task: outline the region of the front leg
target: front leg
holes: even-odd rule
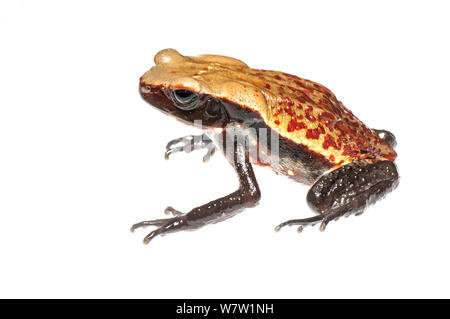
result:
[[[170,207],[166,208],[166,212],[175,214],[172,218],[144,221],[133,225],[131,229],[133,231],[139,227],[150,226],[157,226],[158,228],[149,233],[144,239],[145,245],[156,236],[176,231],[197,229],[208,224],[218,222],[233,216],[243,209],[248,207],[252,207],[256,205],[260,198],[260,192],[249,158],[249,151],[247,145],[235,139],[233,145],[233,150],[228,152],[233,157],[229,159],[237,174],[239,179],[239,189],[230,194],[193,209],[189,213],[183,214]]]
[[[207,149],[207,153],[203,156],[203,162],[207,162],[215,152],[216,149],[214,144],[210,138],[205,134],[200,135],[191,135],[175,139],[169,142],[166,146],[165,159],[168,160],[171,154],[179,152],[183,152],[189,153],[195,150],[203,149]]]

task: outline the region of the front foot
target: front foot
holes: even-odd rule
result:
[[[169,142],[166,147],[165,155],[165,159],[168,160],[171,154],[181,152],[189,153],[195,150],[203,149],[207,149],[207,153],[203,156],[203,162],[207,162],[215,152],[216,148],[214,144],[211,139],[204,134],[202,135],[196,135],[198,136],[191,135],[175,139]]]
[[[133,225],[130,230],[133,232],[137,229],[149,226],[157,226],[157,228],[151,232],[144,238],[143,243],[147,244],[154,238],[159,235],[163,236],[167,233],[183,229],[189,228],[185,215],[179,211],[174,209],[171,207],[167,207],[165,211],[166,215],[172,214],[174,217],[146,221],[142,221]]]

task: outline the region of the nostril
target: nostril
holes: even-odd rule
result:
[[[146,84],[141,82],[139,86],[139,89],[140,93],[147,94],[152,92],[152,86]]]

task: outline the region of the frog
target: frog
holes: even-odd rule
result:
[[[361,121],[326,87],[318,83],[283,72],[251,68],[241,60],[221,55],[204,54],[195,56],[184,56],[174,49],[163,49],[154,56],[154,66],[140,77],[139,92],[144,100],[163,113],[181,122],[202,129],[202,134],[183,137],[171,141],[166,145],[165,158],[169,159],[174,154],[182,152],[189,153],[196,150],[206,150],[203,161],[207,162],[218,150],[222,153],[233,168],[239,181],[238,189],[227,195],[194,208],[185,213],[168,206],[164,212],[168,217],[138,222],[131,227],[132,232],[141,227],[152,226],[156,227],[142,240],[146,244],[156,237],[175,232],[196,229],[228,219],[245,209],[257,206],[262,196],[252,165],[264,166],[301,184],[311,186],[305,199],[314,213],[311,217],[288,220],[275,227],[276,232],[286,226],[295,226],[300,233],[305,227],[320,224],[319,229],[324,231],[329,222],[344,216],[360,215],[370,206],[394,190],[399,184],[398,168],[394,162],[396,158],[396,138],[390,131],[370,128]]]

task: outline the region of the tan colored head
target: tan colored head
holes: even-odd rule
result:
[[[198,108],[207,107],[201,104],[208,98],[215,98],[231,102],[241,107],[247,108],[258,112],[266,107],[266,101],[259,88],[253,86],[248,80],[250,68],[240,60],[228,57],[216,55],[203,55],[188,57],[182,55],[173,49],[166,49],[157,53],[154,59],[155,65],[140,78],[140,88],[142,96],[149,102],[156,107],[179,118],[192,122],[192,120],[205,120],[203,113],[196,111],[198,118],[194,118],[191,113],[188,120],[185,111],[193,112]],[[182,103],[185,99],[189,103],[189,98],[198,99],[183,107]],[[223,119],[218,121],[219,127],[224,122]],[[162,92],[167,99],[161,97]],[[168,100],[172,100],[172,106]],[[156,98],[155,93],[160,96]]]

